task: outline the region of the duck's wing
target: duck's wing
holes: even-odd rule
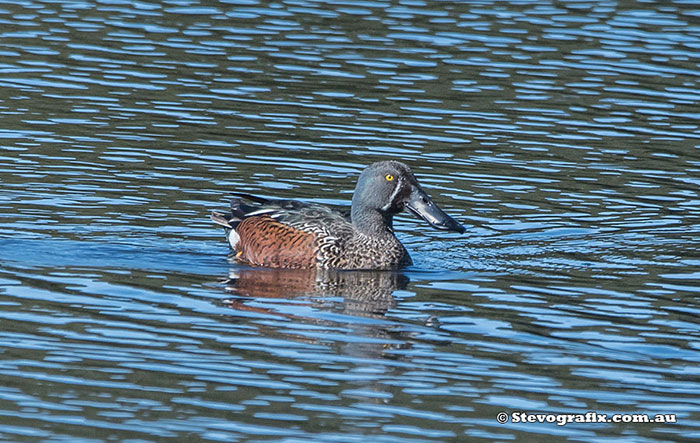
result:
[[[212,213],[211,220],[227,229],[227,238],[238,259],[251,264],[264,266],[292,268],[307,268],[316,266],[319,250],[337,246],[338,239],[351,234],[352,228],[347,211],[343,212],[322,205],[291,200],[272,200],[246,194],[238,194],[237,198],[231,200],[231,214]]]
[[[344,225],[350,223],[350,210],[346,208],[328,206],[319,204],[287,199],[269,199],[242,193],[234,193],[238,197],[231,200],[231,219],[241,221],[246,218],[266,215],[279,222],[295,227],[301,228],[305,225],[319,224],[326,226]],[[256,203],[251,206],[247,201]]]

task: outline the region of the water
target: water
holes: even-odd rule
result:
[[[27,0],[3,4],[0,17],[0,439],[12,441],[160,441],[167,439],[223,441],[385,441],[398,442],[549,439],[696,440],[700,435],[700,333],[698,325],[700,281],[699,11],[693,2],[425,2],[421,1],[149,2],[107,1],[40,2]],[[408,162],[435,201],[468,227],[466,235],[444,234],[407,215],[396,220],[396,230],[416,264],[398,273],[332,273],[325,275],[244,268],[229,263],[222,233],[208,221],[208,211],[225,209],[231,190],[347,206],[359,171],[373,161],[393,158]],[[500,411],[561,414],[675,414],[677,423],[497,423]]]

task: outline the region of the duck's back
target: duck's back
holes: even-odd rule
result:
[[[411,263],[405,248],[392,236],[386,239],[377,239],[358,232],[351,223],[349,213],[320,205],[289,200],[270,200],[255,198],[259,205],[248,205],[240,199],[231,200],[232,216],[227,222],[230,229],[228,239],[238,261],[257,266],[294,269],[309,268],[364,269],[390,269]],[[221,218],[213,216],[214,221],[223,225]]]
[[[354,231],[350,222],[343,214],[320,205],[293,202],[268,213],[246,217],[236,229],[241,239],[241,244],[236,248],[242,261],[261,266],[288,268],[300,268],[329,267],[329,258],[339,257],[346,241],[353,236]]]

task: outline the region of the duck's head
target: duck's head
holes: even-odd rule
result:
[[[459,223],[439,208],[422,188],[408,166],[398,161],[381,161],[373,164],[364,169],[359,178],[352,201],[352,223],[361,227],[371,222],[374,214],[379,213],[384,220],[384,224],[390,227],[393,216],[406,208],[415,215],[423,219],[437,229],[453,231],[461,233],[465,232],[465,228]]]

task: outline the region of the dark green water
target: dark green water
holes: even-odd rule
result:
[[[4,441],[255,441],[404,442],[498,440],[645,441],[700,438],[700,128],[700,9],[692,2],[543,2],[314,1],[140,2],[108,1],[16,1],[0,5],[0,438]],[[383,158],[408,162],[434,200],[468,228],[463,236],[436,231],[407,214],[394,223],[415,264],[399,273],[341,273],[320,279],[303,273],[248,269],[229,264],[223,235],[208,219],[208,211],[224,209],[232,191],[347,206],[357,177],[364,166]],[[500,411],[538,414],[675,414],[677,423],[521,423],[496,421]]]

